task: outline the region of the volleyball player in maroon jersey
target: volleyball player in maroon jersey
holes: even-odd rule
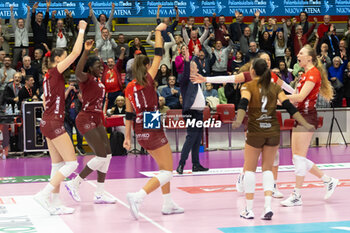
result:
[[[33,197],[38,203],[52,214],[71,214],[75,209],[66,207],[61,204],[58,196],[60,184],[64,179],[72,174],[78,166],[78,164],[73,145],[69,136],[66,132],[64,127],[65,91],[65,82],[62,74],[75,60],[80,55],[82,48],[84,35],[87,24],[85,21],[79,21],[79,33],[72,52],[67,57],[67,52],[63,49],[54,49],[45,55],[44,64],[48,70],[43,81],[44,95],[44,105],[45,109],[41,123],[41,130],[46,139],[52,161],[51,178],[50,182],[38,193]],[[52,200],[49,199],[52,192]]]
[[[90,146],[96,154],[96,156],[90,160],[78,176],[74,179],[66,183],[66,187],[74,200],[80,202],[81,200],[79,193],[79,186],[83,179],[96,170],[98,175],[97,182],[97,189],[94,195],[94,203],[99,204],[111,204],[115,203],[115,199],[109,196],[105,193],[103,188],[107,171],[112,157],[110,145],[106,131],[103,125],[103,114],[102,110],[105,93],[105,87],[98,79],[101,73],[102,65],[100,59],[96,56],[88,57],[89,53],[93,46],[94,42],[92,39],[85,42],[84,51],[79,61],[75,71],[76,77],[79,82],[79,86],[82,93],[83,104],[82,110],[78,115],[76,119],[76,124],[79,131],[85,138]]]
[[[126,123],[124,147],[129,150],[131,147],[130,139],[131,125],[134,113],[136,113],[135,133],[140,145],[147,150],[156,161],[160,170],[159,174],[149,180],[145,186],[136,193],[128,193],[127,198],[130,205],[131,213],[135,219],[138,219],[138,209],[144,197],[159,187],[161,187],[164,200],[162,211],[163,215],[172,214],[183,213],[184,209],[175,204],[171,197],[170,190],[170,181],[173,175],[173,165],[171,148],[164,133],[163,128],[159,129],[143,129],[143,118],[144,112],[157,112],[153,117],[159,116],[158,105],[158,98],[154,86],[154,79],[157,73],[160,62],[162,58],[163,51],[162,47],[163,43],[161,33],[161,31],[166,30],[166,25],[162,23],[157,26],[155,33],[155,55],[152,66],[148,57],[143,55],[137,56],[135,59],[132,70],[134,80],[129,83],[125,91],[126,99]]]

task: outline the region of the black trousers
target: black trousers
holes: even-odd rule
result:
[[[203,128],[197,128],[195,123],[194,127],[188,127],[187,130],[187,134],[186,139],[181,152],[181,158],[179,164],[184,166],[188,157],[191,150],[192,158],[192,163],[195,165],[199,164],[199,153],[200,145],[202,137]],[[203,113],[202,111],[194,110],[190,110],[183,112],[183,113],[185,121],[194,119],[197,121],[203,121]]]

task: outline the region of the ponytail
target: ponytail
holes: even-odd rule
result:
[[[147,69],[146,65],[150,63],[150,61],[148,57],[144,55],[139,55],[135,57],[134,62],[132,68],[132,75],[133,77],[139,85],[144,86],[146,86],[148,83],[146,76],[147,76]]]
[[[328,74],[324,67],[324,66],[319,58],[318,57],[316,61],[314,64],[316,68],[320,71],[321,75],[321,80],[320,95],[326,99],[326,100],[330,101],[333,99],[334,95],[334,91],[332,86],[329,80],[328,79]]]
[[[63,55],[66,50],[62,48],[56,48],[51,51],[48,51],[45,55],[43,61],[42,69],[44,70],[48,70],[52,68],[52,65],[55,61],[55,57],[59,57]]]
[[[260,85],[261,89],[261,94],[262,96],[266,96],[269,94],[269,90],[271,82],[271,72],[269,68],[268,67],[267,63],[264,59],[258,58],[253,61],[252,66],[256,74],[259,78],[258,83]]]

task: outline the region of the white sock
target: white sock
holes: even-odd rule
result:
[[[271,210],[271,204],[272,196],[265,196],[265,203],[264,207],[266,208],[270,208]]]
[[[59,204],[60,202],[59,193],[52,193],[51,199],[53,204]]]
[[[248,211],[253,209],[253,200],[250,200],[246,199],[246,210],[248,210]]]
[[[137,193],[136,191],[136,197],[139,199],[143,200],[146,195],[147,197],[147,194],[144,189],[140,189]]]
[[[79,176],[76,176],[73,180],[74,183],[78,185],[80,185],[84,179],[82,178],[78,175]]]
[[[104,183],[101,183],[97,182],[97,185],[96,192],[101,194],[102,193],[104,192]]]
[[[328,175],[324,175],[321,177],[322,181],[327,183],[331,181],[331,177],[327,176]]]
[[[42,191],[43,194],[47,194],[47,195],[51,193],[54,189],[54,186],[49,183],[44,187],[44,189]]]
[[[167,193],[169,194],[165,194],[161,195],[163,196],[163,205],[171,205],[173,203],[171,195],[171,193]]]
[[[300,189],[298,188],[294,188],[294,191],[299,197],[300,193]]]

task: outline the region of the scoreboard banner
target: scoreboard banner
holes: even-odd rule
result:
[[[174,6],[178,6],[180,17],[194,16],[196,17],[211,16],[214,12],[218,15],[230,16],[234,16],[235,11],[240,11],[246,16],[253,16],[256,10],[260,10],[261,15],[272,16],[292,16],[299,15],[300,12],[304,11],[312,15],[350,15],[350,0],[201,0],[185,0],[173,1],[169,0],[161,1],[135,0],[130,1],[126,0],[119,1],[114,1],[115,4],[114,17],[126,18],[127,17],[155,17],[157,12],[158,5],[162,5],[160,12],[160,17],[171,17],[176,16]],[[64,9],[67,9],[72,12],[73,18],[84,18],[88,17],[89,11],[88,3],[91,1],[83,0],[52,0],[50,11],[57,10],[56,18],[65,17]],[[10,18],[10,6],[13,5],[14,9],[15,18],[25,18],[27,11],[27,3],[31,6],[36,2],[32,0],[2,0],[0,3],[0,18]],[[106,1],[101,0],[97,1],[92,1],[92,7],[96,16],[102,14],[110,15],[112,1]],[[46,2],[41,0],[37,11],[42,12],[46,11]]]

